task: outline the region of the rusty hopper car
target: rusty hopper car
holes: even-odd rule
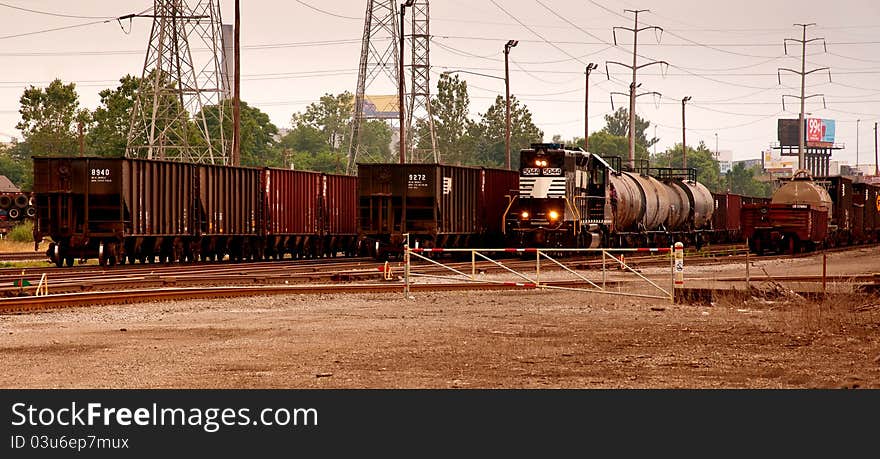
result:
[[[387,254],[400,252],[405,241],[404,234],[409,234],[411,247],[437,247],[442,248],[475,247],[499,244],[502,231],[502,216],[508,203],[508,196],[514,194],[518,183],[518,172],[474,167],[466,167],[437,164],[358,164],[359,193],[358,230],[359,243],[362,252],[381,258]]]
[[[357,237],[358,178],[354,176],[324,174],[321,205],[323,232],[323,245],[326,255],[335,256],[339,253],[349,256],[355,256]]]
[[[262,173],[263,190],[265,194],[263,198],[263,229],[266,240],[265,253],[267,257],[278,259],[283,258],[286,253],[295,258],[315,256],[320,250],[321,243],[320,204],[323,185],[322,173],[279,169],[264,169]]]
[[[183,259],[195,232],[192,192],[194,176],[194,165],[181,163],[132,159],[86,158],[34,158],[34,192],[38,211],[34,228],[35,241],[40,241],[44,235],[53,239],[47,254],[57,266],[72,265],[75,259],[97,258],[103,266],[138,259],[142,261]]]
[[[261,170],[253,168],[221,166],[217,165],[195,165],[197,172],[197,238],[192,246],[194,254],[204,260],[223,259],[227,254],[232,261],[263,259],[263,241],[259,224],[262,218],[260,185],[261,181]]]

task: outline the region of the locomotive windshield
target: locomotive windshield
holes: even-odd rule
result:
[[[535,151],[529,150],[521,152],[521,160],[520,171],[522,176],[562,176],[564,172],[565,151],[551,151],[549,152],[542,150]]]

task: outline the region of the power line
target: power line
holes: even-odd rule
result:
[[[0,2],[0,6],[12,9],[33,13],[37,14],[50,16],[67,18],[84,19],[116,19],[116,17],[98,16],[87,16],[71,15],[67,14],[43,11],[36,10],[17,6],[6,3]]]
[[[318,8],[312,5],[300,0],[294,0],[298,3],[308,8],[326,15],[344,19],[361,21],[364,18],[360,18],[342,15]]]

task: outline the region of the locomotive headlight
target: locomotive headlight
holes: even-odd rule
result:
[[[526,211],[522,211],[520,215],[521,219],[525,220],[529,219],[530,215],[529,212]]]
[[[557,211],[553,210],[551,210],[548,214],[549,219],[552,220],[556,220],[559,218],[559,214]]]

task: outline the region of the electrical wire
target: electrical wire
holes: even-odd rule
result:
[[[6,3],[0,2],[0,6],[8,8],[37,14],[50,16],[57,17],[67,18],[82,19],[94,19],[113,20],[117,18],[116,16],[112,17],[102,16],[85,16],[73,15],[58,13],[43,11],[36,10],[17,6]]]

